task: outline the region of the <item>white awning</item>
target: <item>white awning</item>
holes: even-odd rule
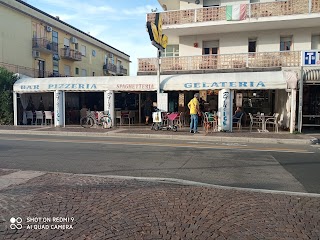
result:
[[[156,76],[138,76],[134,77],[128,76],[109,76],[107,77],[67,77],[45,78],[35,78],[21,79],[17,81],[14,85],[14,91],[19,93],[28,92],[49,92],[58,90],[74,92],[81,92],[85,91],[90,92],[96,92],[109,90],[120,91],[157,91]]]
[[[165,91],[203,90],[216,89],[286,89],[287,85],[286,80],[282,71],[273,71],[269,72],[243,72],[221,73],[195,74],[167,75],[161,75],[161,89]],[[74,92],[84,92],[82,91],[96,92],[109,90],[120,91],[157,91],[157,76],[155,75],[148,76],[119,76],[97,77],[69,77],[47,78],[27,78],[18,80],[14,85],[14,91],[19,93],[28,92],[50,92],[58,90]]]
[[[161,88],[168,91],[195,90],[225,89],[286,89],[287,85],[286,80],[284,76],[282,71],[272,71],[268,72],[243,72],[221,73],[195,74],[176,75],[166,76],[162,76]]]

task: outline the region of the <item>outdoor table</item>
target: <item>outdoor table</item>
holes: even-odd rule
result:
[[[257,114],[257,118],[258,117],[261,119],[262,123],[262,127],[261,131],[259,128],[258,131],[259,132],[269,132],[266,127],[266,119],[271,118],[275,117],[273,116],[269,116],[263,114],[263,113],[261,114]]]

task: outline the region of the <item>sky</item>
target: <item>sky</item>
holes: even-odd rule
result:
[[[135,76],[137,72],[137,58],[153,57],[157,57],[157,51],[155,47],[151,45],[150,39],[146,29],[146,13],[150,13],[153,10],[158,9],[158,12],[162,10],[157,0],[23,0],[27,3],[53,16],[59,16],[61,20],[83,31],[113,47],[129,55],[132,63],[130,65],[130,75]]]

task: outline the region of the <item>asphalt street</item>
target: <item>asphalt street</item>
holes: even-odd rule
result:
[[[275,144],[252,144],[232,143],[200,142],[169,140],[89,137],[45,136],[26,135],[0,135],[0,168],[7,169],[14,169],[101,175],[172,178],[228,186],[286,191],[320,193],[320,154],[319,145],[310,146]]]

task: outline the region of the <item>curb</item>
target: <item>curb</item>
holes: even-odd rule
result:
[[[108,132],[104,133],[94,132],[78,132],[48,131],[42,131],[20,130],[0,130],[0,134],[25,135],[25,134],[36,135],[42,135],[65,136],[72,136],[103,137],[110,137],[127,138],[160,139],[183,140],[214,142],[226,142],[249,143],[255,143],[278,144],[306,145],[310,145],[312,144],[310,139],[287,139],[265,138],[259,138],[237,137],[226,137],[216,136],[218,137],[211,136],[195,135],[191,136],[183,135],[172,135],[150,134],[144,134],[118,133]]]
[[[78,177],[91,177],[106,178],[126,180],[130,180],[143,181],[160,183],[171,184],[182,185],[186,186],[207,187],[225,190],[230,190],[246,192],[254,193],[277,194],[292,196],[309,197],[313,197],[320,198],[320,194],[316,193],[306,193],[302,192],[282,191],[278,190],[258,189],[251,188],[233,187],[213,184],[199,182],[187,180],[174,178],[149,177],[120,176],[122,175],[106,175],[84,174],[71,173],[61,172],[39,171],[26,171],[18,169],[6,169],[9,170],[16,170],[15,174],[27,172],[36,173],[40,176],[35,176],[37,177],[42,176],[46,174],[53,174],[72,175]]]

